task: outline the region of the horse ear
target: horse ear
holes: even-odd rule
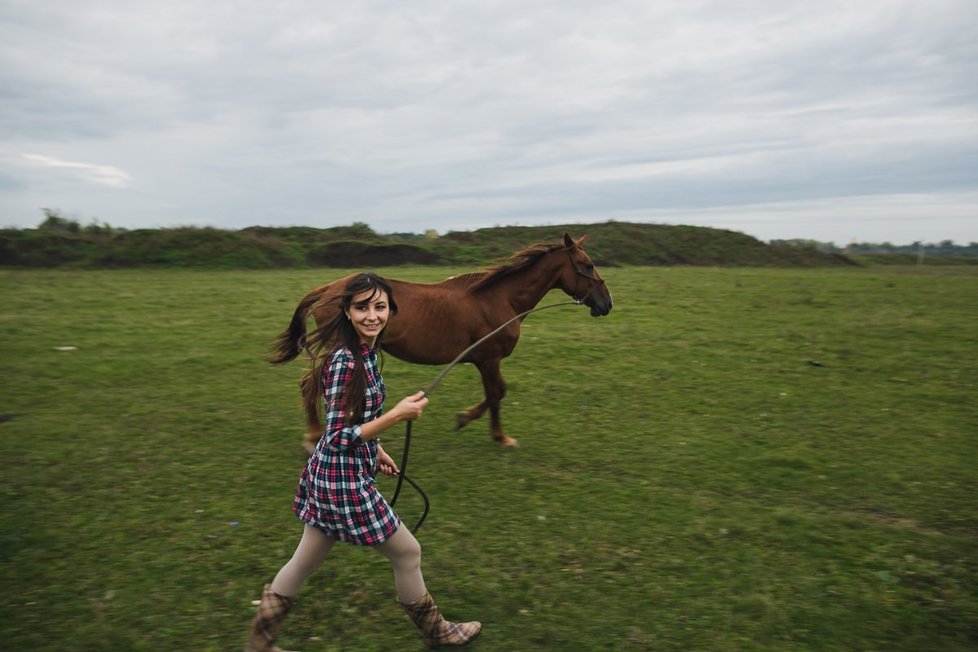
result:
[[[576,244],[569,234],[565,232],[563,236],[563,241],[566,248],[571,248]]]

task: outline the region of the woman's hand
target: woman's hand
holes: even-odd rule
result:
[[[382,432],[403,421],[412,421],[421,417],[423,410],[429,403],[423,391],[403,399],[391,409],[383,413],[379,418],[370,420],[361,425],[361,438],[365,441],[377,438]]]
[[[390,455],[384,450],[382,446],[378,446],[378,450],[377,463],[378,471],[389,476],[397,475],[399,471],[396,463]]]
[[[420,418],[424,408],[429,402],[422,390],[417,393],[403,399],[395,406],[392,412],[397,415],[398,419],[412,421]]]

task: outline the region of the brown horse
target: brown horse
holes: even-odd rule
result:
[[[449,363],[468,347],[508,320],[535,307],[551,289],[558,288],[589,307],[592,316],[605,316],[612,308],[612,297],[582,245],[587,235],[575,241],[565,233],[562,242],[532,245],[514,254],[510,261],[482,271],[449,278],[439,283],[427,284],[388,279],[399,308],[397,315],[390,318],[380,344],[385,351],[407,362],[436,365]],[[485,395],[484,401],[457,413],[456,429],[463,427],[489,409],[491,437],[503,447],[516,447],[517,440],[504,434],[500,419],[500,404],[506,389],[500,370],[501,360],[511,354],[519,340],[521,320],[516,320],[503,330],[474,349],[461,361],[473,363],[481,374]],[[279,337],[273,362],[280,363],[294,359],[305,344],[306,321],[311,312],[317,324],[326,324],[337,308],[329,299],[350,277],[345,277],[309,292],[297,306],[289,327]],[[319,414],[307,408],[306,448],[312,450],[321,435]]]

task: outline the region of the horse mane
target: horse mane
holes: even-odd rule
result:
[[[471,283],[484,277],[486,273],[485,271],[480,271],[478,272],[469,272],[456,275],[450,277],[445,281],[454,281],[462,283]]]
[[[507,277],[532,266],[545,255],[564,247],[564,243],[536,243],[528,246],[512,255],[509,260],[487,268],[483,271],[471,274],[461,275],[467,277],[473,277],[470,291],[476,291],[484,289]]]

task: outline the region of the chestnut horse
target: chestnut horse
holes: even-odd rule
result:
[[[562,242],[532,245],[514,254],[510,261],[479,272],[460,275],[431,285],[385,278],[390,285],[399,308],[397,315],[391,315],[381,341],[383,350],[406,362],[436,365],[449,363],[469,346],[508,320],[535,307],[550,290],[558,288],[589,307],[592,316],[606,316],[612,308],[612,297],[583,246],[586,236],[575,241],[565,233]],[[500,404],[506,389],[500,370],[501,360],[511,354],[519,340],[521,320],[517,320],[474,349],[461,361],[475,364],[481,375],[485,396],[483,401],[458,413],[455,428],[460,429],[489,410],[491,437],[503,447],[517,447],[517,440],[505,434],[500,421]],[[326,323],[338,307],[330,299],[338,288],[343,288],[349,276],[309,292],[298,304],[289,327],[279,336],[273,363],[287,362],[297,357],[305,343],[307,317],[311,314],[319,325]],[[306,448],[311,451],[322,434],[318,413],[307,408]]]

